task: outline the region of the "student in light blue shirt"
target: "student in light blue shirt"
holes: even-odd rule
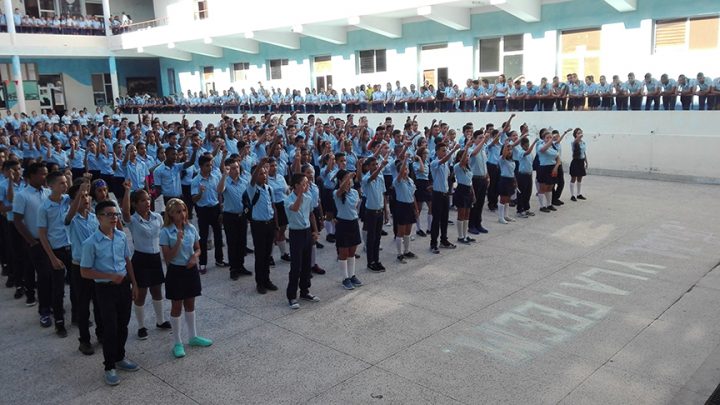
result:
[[[360,197],[358,192],[353,187],[353,180],[356,174],[342,169],[337,172],[338,184],[337,188],[333,193],[333,197],[337,210],[336,245],[338,249],[338,262],[340,266],[341,273],[344,277],[342,284],[347,291],[363,285],[355,275],[355,253],[357,246],[361,243],[360,230],[358,222],[358,207],[360,203]]]
[[[268,163],[268,178],[267,182],[272,194],[272,200],[276,217],[276,232],[275,243],[278,247],[281,253],[281,259],[285,261],[289,262],[291,258],[288,250],[285,235],[285,231],[288,224],[288,219],[285,213],[284,202],[288,189],[287,183],[283,175],[279,171],[278,161],[274,158],[269,158]]]
[[[395,241],[398,259],[401,263],[406,262],[405,259],[413,259],[418,257],[410,251],[410,234],[413,224],[416,223],[419,212],[416,204],[415,197],[416,186],[412,179],[409,178],[409,170],[407,165],[408,159],[401,155],[395,163],[398,175],[393,179],[393,186],[396,202],[393,217],[396,222],[397,226]]]
[[[667,74],[662,74],[660,81],[663,110],[674,110],[677,100],[677,82],[673,79],[669,78]]]
[[[581,193],[582,180],[586,175],[587,164],[588,166],[586,155],[586,144],[583,138],[583,132],[581,128],[577,128],[573,131],[572,152],[572,159],[570,167],[570,174],[571,178],[570,187],[572,197],[571,198],[572,201],[583,200],[587,199]]]
[[[223,226],[225,230],[228,252],[230,271],[230,278],[236,280],[242,275],[250,275],[253,274],[244,268],[244,253],[247,247],[247,230],[248,220],[244,212],[242,197],[246,190],[249,182],[242,176],[242,170],[238,162],[231,158],[225,161],[221,168],[222,176],[217,190],[223,197]]]
[[[138,326],[137,338],[143,340],[148,337],[144,313],[146,296],[149,288],[152,298],[156,321],[156,327],[165,330],[170,329],[172,325],[164,319],[162,304],[162,285],[165,280],[160,253],[159,237],[163,222],[162,216],[158,213],[151,211],[151,201],[150,196],[144,188],[132,192],[130,181],[124,181],[125,192],[122,202],[122,209],[123,219],[131,233],[134,246],[132,261],[138,288],[134,303],[134,310]],[[134,211],[131,215],[131,204]]]
[[[127,330],[130,317],[131,300],[136,290],[136,286],[128,242],[124,232],[116,229],[120,214],[113,201],[103,201],[97,204],[96,212],[100,226],[84,243],[80,265],[82,278],[94,280],[97,299],[103,325],[103,353],[105,369],[105,382],[109,385],[116,385],[120,382],[116,372],[116,367],[128,371],[135,371],[139,369],[138,365],[125,358],[125,344],[128,334]]]
[[[530,209],[529,203],[531,198],[533,179],[532,181],[533,161],[533,150],[537,143],[537,137],[531,145],[527,137],[522,137],[520,141],[520,152],[517,160],[518,164],[517,172],[516,176],[518,193],[517,200],[517,217],[527,218],[529,216],[534,216],[534,214]]]
[[[207,273],[207,243],[210,226],[213,230],[213,237],[215,241],[222,241],[222,229],[220,223],[220,217],[221,211],[217,189],[221,176],[218,172],[214,171],[212,162],[213,158],[210,154],[204,154],[199,159],[200,172],[193,180],[191,186],[191,192],[198,216],[198,225],[199,229],[201,253],[199,263],[199,270],[201,275]],[[224,260],[222,249],[214,249],[214,253],[216,262],[216,267],[226,267]]]
[[[190,346],[205,347],[212,345],[213,341],[198,335],[196,325],[195,298],[201,295],[202,289],[198,265],[199,258],[201,254],[200,237],[196,229],[188,220],[187,206],[179,199],[171,199],[167,205],[164,221],[164,226],[160,233],[159,242],[163,256],[167,265],[167,270],[165,286],[166,298],[172,300],[170,321],[173,332],[174,343],[172,351],[175,358],[185,357],[180,317],[184,309],[186,324]]]
[[[470,213],[475,198],[473,186],[473,173],[469,163],[470,147],[474,142],[467,141],[463,149],[456,154],[453,170],[457,183],[457,187],[454,192],[453,197],[454,204],[457,208],[458,212],[456,224],[458,232],[458,243],[468,244],[476,240],[468,236]]]
[[[363,195],[365,198],[365,215],[363,221],[367,231],[367,268],[374,272],[380,272],[386,270],[379,260],[379,253],[383,219],[385,213],[387,201],[384,194],[386,190],[384,179],[380,175],[388,164],[389,150],[383,157],[382,162],[379,164],[377,158],[370,157],[364,162],[367,167],[367,173],[362,177],[361,184]]]
[[[432,209],[432,216],[430,249],[432,253],[438,254],[438,236],[440,236],[440,246],[447,249],[454,249],[456,246],[449,241],[447,235],[447,230],[449,211],[449,198],[448,194],[449,188],[448,180],[449,172],[449,167],[448,162],[454,152],[461,148],[457,143],[452,150],[448,151],[447,145],[441,142],[435,146],[437,158],[430,163],[430,169],[433,180]]]
[[[290,229],[289,233],[290,239],[290,254],[292,258],[286,295],[290,308],[298,310],[297,292],[299,286],[301,299],[312,302],[317,302],[321,300],[310,293],[311,265],[311,246],[317,241],[318,235],[316,224],[312,211],[312,195],[309,190],[309,183],[307,177],[302,173],[294,173],[291,179],[292,192],[284,198],[284,209],[288,220]]]
[[[51,299],[54,316],[56,333],[59,337],[67,337],[67,332],[64,322],[63,307],[65,276],[65,272],[70,269],[71,264],[70,241],[64,225],[65,214],[69,208],[70,198],[66,193],[68,188],[68,180],[62,172],[52,172],[47,177],[47,183],[50,188],[51,193],[43,199],[36,213],[38,236],[42,250],[32,256],[39,274],[45,274],[45,280],[39,278],[39,282],[50,282]],[[71,289],[71,294],[75,293],[74,289]]]
[[[262,159],[255,168],[250,182],[247,189],[248,202],[250,206],[245,208],[251,212],[251,229],[254,245],[256,288],[259,294],[266,294],[268,290],[276,292],[277,288],[270,280],[269,271],[272,246],[276,232],[276,214],[272,202],[271,191],[267,184],[268,178],[268,164],[267,159]]]

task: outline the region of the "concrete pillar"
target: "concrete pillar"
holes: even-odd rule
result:
[[[3,0],[4,7],[4,13],[6,17],[7,27],[7,32],[11,34],[13,37],[16,32],[16,29],[14,21],[14,11],[12,3],[12,0]]]
[[[19,56],[15,55],[12,58],[12,74],[16,87],[17,100],[18,106],[18,110],[22,113],[26,113],[26,105],[23,85],[23,81],[21,65]]]
[[[110,9],[109,0],[102,0],[103,14],[104,19],[105,23],[105,30],[107,36],[112,35],[111,19],[111,13]]]
[[[112,92],[113,98],[112,103],[114,104],[116,99],[120,97],[119,89],[118,74],[117,76],[116,58],[113,56],[109,56],[109,67],[111,82]]]

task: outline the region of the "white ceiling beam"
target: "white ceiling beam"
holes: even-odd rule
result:
[[[395,18],[368,16],[363,16],[361,17],[357,16],[348,18],[348,24],[390,38],[400,38],[402,35],[402,24],[401,19]]]
[[[605,0],[605,2],[620,12],[624,12],[635,11],[637,8],[637,0]]]
[[[192,43],[184,42],[186,43],[176,43],[175,45],[176,49],[192,53],[216,58],[223,58],[223,49],[218,46],[208,44],[204,44]]]
[[[259,53],[259,42],[252,39],[248,39],[243,37],[216,37],[212,39],[212,43],[223,48],[229,49],[246,53],[255,54]]]
[[[305,25],[297,25],[292,27],[292,32],[315,38],[334,44],[341,45],[347,43],[347,28],[340,26]]]
[[[138,53],[143,53],[157,56],[162,57],[184,61],[192,61],[192,54],[188,52],[175,49],[170,49],[165,45],[161,46],[157,46],[145,47],[138,48]]]
[[[245,34],[247,39],[253,39],[257,41],[289,49],[300,49],[300,38],[298,34],[291,32],[258,31],[255,32],[249,32]]]
[[[490,0],[490,4],[526,22],[538,22],[541,18],[541,0]]]
[[[456,30],[469,30],[471,26],[470,12],[470,8],[453,7],[435,5],[431,6],[425,6],[417,9],[417,14],[431,20],[449,27]]]

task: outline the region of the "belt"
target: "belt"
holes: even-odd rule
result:
[[[473,175],[473,178],[478,178],[483,179],[487,177],[487,175]]]
[[[236,215],[240,217],[243,217],[245,214],[241,212],[242,213],[237,213],[225,211],[223,211],[222,215]]]
[[[381,213],[384,211],[381,209],[367,209],[367,207],[365,211],[371,213]]]
[[[275,224],[275,220],[274,219],[268,220],[256,220],[252,219],[254,220],[250,220],[254,223],[267,225],[270,224]]]

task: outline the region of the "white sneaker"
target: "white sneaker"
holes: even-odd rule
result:
[[[499,218],[499,223],[502,224],[508,224],[507,218]]]
[[[505,217],[505,220],[508,222],[513,222],[516,220],[510,217]]]

